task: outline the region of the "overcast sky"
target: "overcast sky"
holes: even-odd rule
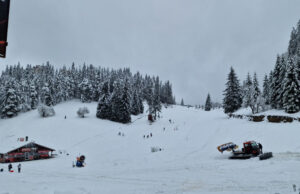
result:
[[[286,51],[292,28],[300,18],[300,0],[153,0],[29,0],[11,1],[10,19],[8,39],[9,43],[6,59],[0,59],[0,70],[8,64],[16,64],[19,60],[23,65],[30,64],[41,64],[47,61],[55,65],[60,66],[64,64],[69,65],[74,61],[78,65],[85,63],[114,68],[129,67],[134,71],[139,71],[143,74],[158,75],[164,80],[170,80],[173,84],[174,93],[178,102],[182,97],[187,104],[203,104],[208,92],[211,94],[213,101],[221,101],[226,79],[230,66],[234,67],[240,80],[244,80],[248,71],[252,74],[255,70],[260,79],[273,68],[277,54]]]

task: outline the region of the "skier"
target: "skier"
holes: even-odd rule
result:
[[[19,162],[18,167],[18,173],[22,172],[21,171],[21,164]]]
[[[150,137],[152,137],[152,133],[150,133]]]
[[[263,149],[262,151],[263,147],[262,144],[258,143],[258,144],[260,151],[261,155],[263,153]]]
[[[8,171],[10,172],[12,168],[12,164],[10,163],[8,166]]]
[[[67,118],[66,114],[64,118],[67,119]]]

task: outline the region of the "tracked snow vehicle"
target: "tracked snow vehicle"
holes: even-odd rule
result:
[[[262,153],[262,145],[254,141],[248,141],[243,143],[243,147],[242,150],[235,150],[239,147],[237,145],[231,142],[226,144],[223,144],[217,147],[218,150],[223,153],[223,151],[231,151],[232,153],[232,155],[228,158],[231,159],[247,159],[258,156],[260,160],[263,160],[268,159],[272,157],[272,152]]]

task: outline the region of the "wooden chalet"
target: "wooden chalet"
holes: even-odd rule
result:
[[[45,146],[43,146],[34,142],[30,142],[22,146],[12,149],[12,150],[5,153],[0,153],[0,163],[7,163],[14,162],[27,161],[34,160],[51,158],[52,156],[52,152],[56,150],[53,149]]]

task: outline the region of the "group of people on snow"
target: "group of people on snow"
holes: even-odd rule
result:
[[[144,140],[146,138],[151,138],[153,136],[152,133],[151,133],[147,135],[143,135]]]
[[[11,163],[8,165],[8,170],[9,172],[13,172],[13,167]],[[18,173],[22,172],[21,171],[21,165],[20,162],[17,166],[18,170]]]

